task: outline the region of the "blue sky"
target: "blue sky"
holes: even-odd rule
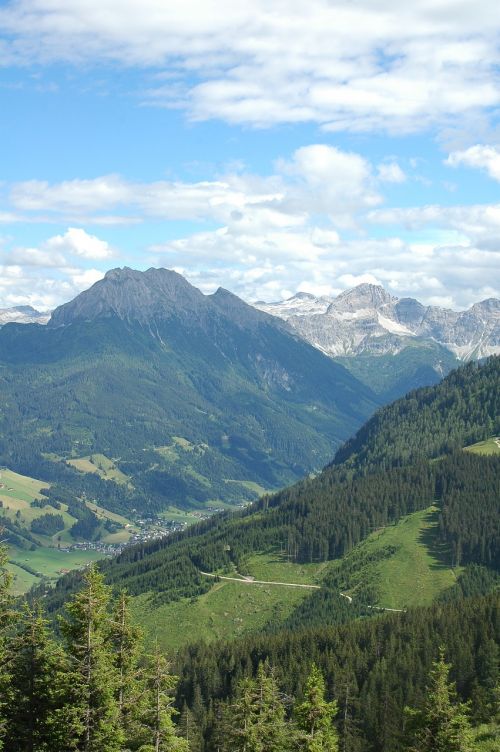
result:
[[[0,3],[0,307],[29,303],[45,310],[69,299],[115,266],[175,268],[207,293],[223,285],[248,300],[276,300],[300,290],[333,295],[364,280],[380,283],[396,296],[416,296],[422,301],[461,309],[485,297],[500,296],[500,142],[498,119],[500,100],[500,15],[491,0],[419,0],[398,11],[390,0],[349,2],[260,0],[185,0],[182,5],[171,0],[20,0]]]

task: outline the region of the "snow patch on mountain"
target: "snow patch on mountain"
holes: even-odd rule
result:
[[[412,298],[399,299],[386,291],[381,285],[361,284],[355,288],[345,291],[335,298],[315,297],[306,293],[300,293],[287,300],[270,303],[255,303],[257,308],[287,321],[299,334],[316,347],[331,356],[355,356],[362,353],[383,354],[396,354],[406,347],[412,339],[428,340],[442,345],[462,361],[481,358],[500,353],[500,300],[492,298],[477,303],[465,311],[455,311],[434,306],[426,306]]]

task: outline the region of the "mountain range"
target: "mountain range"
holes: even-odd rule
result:
[[[260,661],[267,661],[281,673],[286,697],[299,693],[313,661],[330,678],[339,706],[345,749],[404,752],[405,707],[419,706],[437,649],[446,650],[461,698],[469,703],[476,725],[494,720],[498,671],[498,586],[500,530],[498,513],[500,408],[500,356],[463,365],[434,386],[419,389],[376,411],[336,453],[340,435],[351,436],[378,404],[373,392],[341,365],[299,337],[287,322],[251,307],[224,289],[206,297],[173,271],[119,269],[53,313],[47,326],[10,324],[0,328],[0,464],[35,473],[53,485],[42,492],[52,506],[74,494],[83,506],[89,498],[119,509],[160,510],[169,504],[201,505],[235,482],[239,491],[223,500],[242,500],[245,482],[276,484],[302,474],[301,481],[234,512],[228,510],[181,532],[126,548],[117,558],[104,560],[99,567],[108,584],[130,595],[130,610],[150,641],[164,650],[176,649],[174,671],[181,677],[176,699],[197,752],[218,750],[220,708],[238,701],[240,680],[256,673]],[[92,483],[69,462],[94,451],[107,455],[121,472],[122,486],[110,480]],[[52,590],[43,579],[29,596],[39,597],[53,616],[81,585],[82,571],[63,576]],[[477,731],[493,750],[495,731],[492,724]],[[332,461],[319,473],[307,473],[325,455]]]
[[[96,492],[104,505],[116,510],[198,505],[216,500],[242,503],[263,490],[279,487],[322,467],[342,441],[354,432],[380,403],[373,393],[341,366],[300,338],[286,322],[260,311],[225,290],[205,296],[177,273],[160,268],[141,272],[126,268],[112,270],[91,288],[54,311],[47,325],[10,323],[0,328],[0,363],[2,367],[0,462],[9,468],[46,481],[57,482],[76,494]],[[130,481],[119,491],[109,481],[91,491],[84,476],[67,463],[99,452],[112,460]]]
[[[389,402],[415,388],[436,383],[460,362],[483,358],[500,352],[500,301],[492,298],[479,302],[467,310],[459,312],[433,306],[425,306],[413,298],[398,298],[391,295],[379,285],[362,284],[335,297],[316,297],[307,293],[299,293],[285,301],[273,303],[255,303],[258,308],[283,319],[304,339],[343,365],[378,394],[382,402]]]
[[[411,339],[430,340],[444,347],[462,361],[481,358],[500,353],[500,300],[491,298],[477,303],[467,310],[459,312],[435,306],[425,306],[414,298],[398,298],[389,294],[382,286],[365,283],[342,293],[337,298],[317,297],[307,293],[299,293],[284,301],[266,304],[261,301],[255,304],[259,309],[286,320],[309,342],[331,356],[354,356],[362,354],[396,354],[406,347]]]
[[[301,292],[286,300],[273,303],[256,302],[255,308],[285,321],[291,331],[342,365],[374,392],[382,403],[389,402],[414,388],[435,383],[461,362],[500,353],[500,301],[492,298],[478,302],[465,311],[455,311],[435,306],[426,306],[412,298],[396,298],[379,285],[362,284],[333,298]],[[199,291],[188,293],[188,283],[184,284],[182,296],[173,286],[163,289],[157,286],[156,292],[136,279],[135,283],[122,286],[120,296],[113,300],[100,300],[100,288],[90,297],[85,298],[89,313],[85,314],[83,300],[59,308],[51,315],[38,312],[28,306],[0,310],[0,326],[10,321],[59,325],[70,315],[89,319],[110,310],[125,319],[144,323],[159,316],[164,318],[166,310],[193,308],[193,312],[220,302],[224,296],[227,306],[232,294],[220,289],[215,295],[200,297]],[[240,315],[243,310],[247,326],[250,319],[249,308],[233,295],[233,315]],[[107,276],[108,281],[121,271],[112,270]]]

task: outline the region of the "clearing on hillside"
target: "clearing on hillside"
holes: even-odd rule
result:
[[[478,454],[487,455],[500,455],[500,437],[493,437],[484,441],[478,442],[472,445],[465,447],[465,450],[471,452]]]

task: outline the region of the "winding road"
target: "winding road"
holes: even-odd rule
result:
[[[254,579],[251,577],[239,576],[241,577],[230,577],[204,572],[199,569],[199,574],[213,578],[218,578],[219,580],[232,581],[247,584],[255,584],[270,585],[283,586],[307,589],[321,589],[321,587],[317,585],[293,583],[289,583],[273,581],[263,581]]]
[[[208,577],[226,581],[236,582],[249,585],[255,584],[290,587],[306,589],[321,589],[321,586],[317,585],[296,583],[292,583],[273,581],[261,581],[248,576],[231,577],[219,575],[213,573],[209,573],[198,570],[201,575]],[[367,606],[367,608],[374,610],[396,612],[401,613],[405,611],[405,609],[399,609],[377,606]],[[339,592],[340,596],[346,599],[351,605],[353,602],[353,598],[347,594]]]

